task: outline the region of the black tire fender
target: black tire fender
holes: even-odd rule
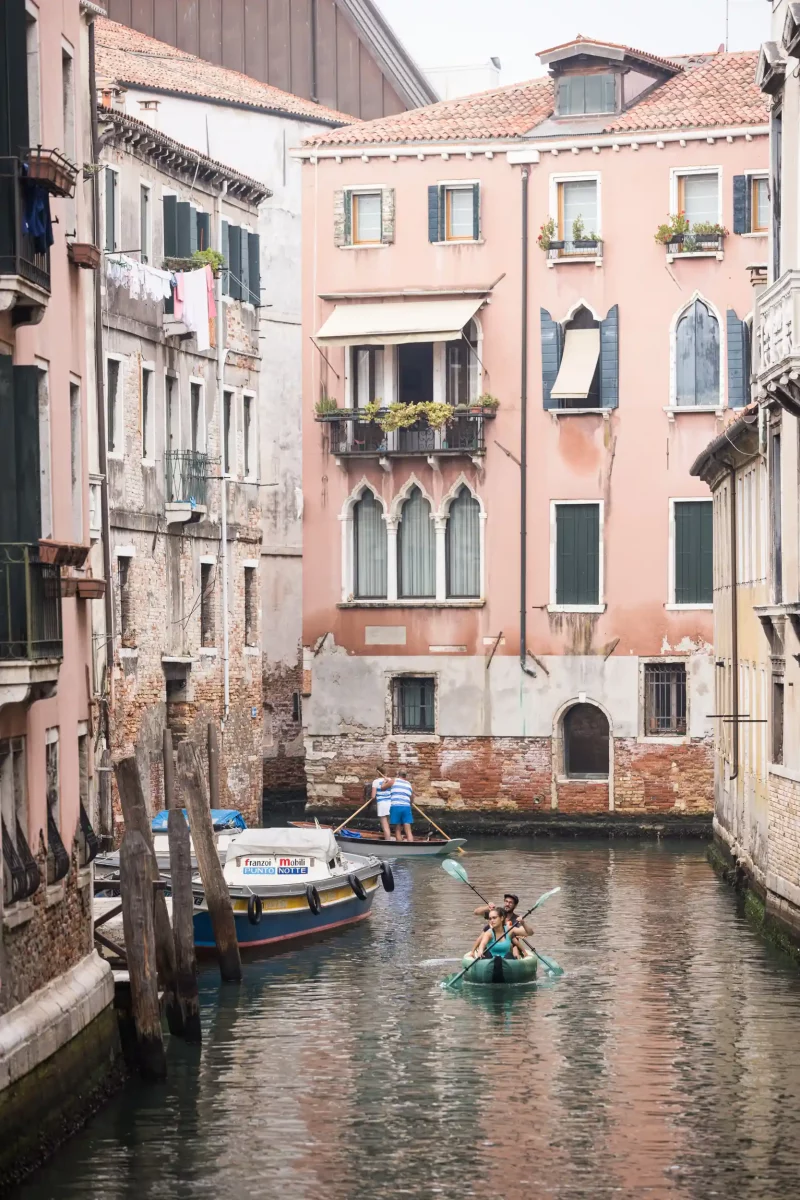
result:
[[[313,885],[309,885],[306,889],[306,897],[309,908],[314,915],[319,915],[322,906],[318,890]]]
[[[256,926],[260,924],[262,917],[263,907],[261,897],[257,895],[251,895],[248,900],[247,910],[248,920],[250,924]]]
[[[390,865],[385,861],[381,863],[381,879],[384,890],[389,893],[394,892],[395,884],[393,873]]]
[[[348,881],[354,893],[359,900],[363,902],[367,899],[367,892],[360,878],[355,874],[348,875]]]

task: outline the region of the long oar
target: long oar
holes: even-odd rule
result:
[[[416,803],[412,801],[413,806],[446,841],[452,840]],[[464,853],[463,849],[460,845],[457,849],[460,854]]]
[[[333,831],[334,836],[360,813],[372,803],[372,796],[371,798],[350,816],[339,826],[335,829]]]
[[[530,909],[526,911],[520,919],[521,922],[534,911],[550,897],[562,890],[559,886],[541,895]],[[466,975],[471,968],[481,959],[476,957],[470,964],[455,976],[446,982],[445,987],[451,987]],[[494,945],[499,939],[495,935],[489,945]],[[505,936],[505,929],[502,934]]]

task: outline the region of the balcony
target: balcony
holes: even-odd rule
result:
[[[763,291],[758,300],[755,320],[757,387],[759,398],[775,399],[793,415],[800,416],[800,269],[793,269],[786,272],[774,283]]]
[[[12,310],[12,322],[16,325],[37,323],[41,320],[50,296],[50,250],[37,251],[33,236],[23,231],[25,208],[25,184],[21,174],[22,164],[18,158],[0,158],[0,311]]]
[[[317,417],[327,428],[330,452],[337,458],[374,458],[385,459],[422,456],[430,458],[455,457],[477,457],[485,455],[485,421],[493,419],[494,414],[487,412],[467,412],[457,414],[451,423],[439,428],[432,428],[426,420],[418,420],[413,425],[385,433],[377,422],[359,420],[354,412],[342,411]]]
[[[686,233],[684,234],[673,234],[671,238],[664,243],[666,252],[666,262],[671,263],[680,258],[712,257],[722,261],[724,246],[724,233]]]
[[[44,698],[53,694],[57,683],[60,663],[63,656],[60,569],[56,564],[42,562],[38,545],[2,543],[0,547],[0,705]]]
[[[169,523],[182,523],[199,521],[207,513],[207,497],[210,460],[207,454],[196,451],[187,450],[167,452],[165,456],[165,486],[167,519]]]

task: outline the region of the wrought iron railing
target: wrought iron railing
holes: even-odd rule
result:
[[[25,898],[32,896],[39,888],[41,881],[41,873],[37,862],[33,856],[22,828],[18,819],[16,825],[16,849],[24,868],[26,877],[25,890]]]
[[[722,252],[724,245],[724,234],[703,234],[687,233],[680,235],[676,235],[666,243],[666,253],[670,256],[676,256],[690,254],[709,254]]]
[[[39,886],[41,877],[38,865],[32,855],[19,822],[15,820],[15,838],[12,838],[4,820],[2,824],[2,840],[4,867],[4,902],[7,906],[28,898],[34,894]]]
[[[26,190],[35,186],[22,178],[22,162],[18,158],[0,157],[0,275],[18,275],[46,291],[50,292],[50,250],[36,250],[33,234],[24,231]]]
[[[80,809],[78,842],[79,840],[80,863],[81,867],[86,867],[94,860],[100,849],[99,840],[93,828],[83,803],[80,803]]]
[[[570,258],[587,258],[596,259],[603,256],[603,242],[599,240],[582,239],[580,240],[554,240],[549,246],[547,252],[548,259],[555,260]]]
[[[0,543],[0,661],[28,661],[63,657],[60,567],[40,560],[38,545]]]
[[[48,810],[48,842],[47,865],[47,879],[49,886],[58,882],[68,874],[70,865],[69,856],[60,835],[57,823],[54,817],[52,810]]]
[[[186,450],[166,452],[165,458],[166,498],[168,503],[185,503],[194,506],[205,506],[207,502],[207,485],[210,461],[207,454],[195,451]]]
[[[408,427],[385,433],[377,422],[366,422],[348,415],[325,420],[326,431],[330,441],[330,453],[338,457],[432,455],[484,454],[485,450],[485,421],[492,418],[486,413],[457,413],[451,423],[438,428],[431,427],[423,418]]]

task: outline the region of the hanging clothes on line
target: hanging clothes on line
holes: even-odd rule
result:
[[[209,321],[210,317],[209,300],[209,276],[213,277],[210,266],[206,266],[200,270],[176,273],[175,279],[176,285],[174,307],[174,314],[176,321],[180,321],[195,335],[199,352],[207,350],[211,347]]]
[[[123,287],[133,299],[141,299],[157,302],[169,299],[172,293],[173,274],[142,263],[122,254],[108,254],[106,261],[106,272],[108,279],[118,287]]]

